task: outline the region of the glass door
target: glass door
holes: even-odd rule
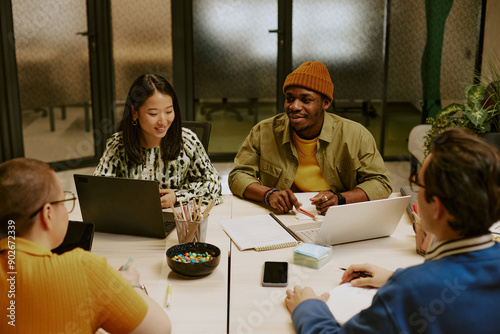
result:
[[[236,153],[254,124],[277,113],[276,107],[277,35],[268,31],[277,28],[278,7],[276,0],[256,0],[252,1],[238,0],[231,1],[221,0],[193,0],[193,31],[195,120],[209,120],[212,124],[212,129],[209,150],[211,156],[223,155],[230,156]]]
[[[378,142],[380,138],[383,91],[384,59],[383,49],[384,43],[384,16],[385,0],[368,0],[360,1],[338,0],[333,1],[315,0],[293,0],[293,67],[295,68],[305,61],[321,61],[328,67],[334,86],[334,102],[330,111],[363,124],[373,135]]]
[[[422,122],[422,78],[430,74],[421,70],[426,38],[428,28],[435,25],[426,23],[426,10],[430,13],[442,6],[438,1],[370,0],[350,1],[346,0],[293,0],[293,68],[305,61],[314,60],[322,61],[328,68],[335,86],[333,112],[363,124],[374,136],[381,152],[386,160],[407,160],[409,156],[407,139],[411,129]],[[463,98],[465,86],[472,83],[478,32],[480,2],[459,0],[454,3],[445,25],[442,61],[431,59],[437,66],[441,97],[444,106]],[[384,74],[384,62],[388,62],[387,67]],[[386,35],[385,27],[391,32]],[[389,9],[386,16],[386,5]]]
[[[116,101],[115,120],[119,123],[123,114],[125,101],[130,87],[135,79],[144,74],[159,74],[173,84],[172,61],[172,38],[171,7],[170,1],[160,0],[146,0],[142,1],[128,0],[113,0],[111,3],[112,21],[113,49],[115,93]],[[130,19],[133,12],[133,20]]]
[[[48,162],[53,162],[80,159],[95,156],[95,150],[92,123],[92,103],[91,98],[88,42],[85,32],[87,32],[87,13],[86,0],[73,0],[69,1],[47,0],[42,2],[35,0],[13,0],[12,5],[22,121],[24,148],[25,156]]]

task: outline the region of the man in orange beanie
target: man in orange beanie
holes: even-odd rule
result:
[[[249,199],[263,202],[281,212],[287,212],[293,208],[301,206],[293,192],[319,192],[311,200],[311,204],[315,205],[319,213],[325,214],[329,206],[385,198],[392,192],[389,173],[377,148],[373,136],[360,124],[326,112],[333,100],[334,87],[327,68],[320,62],[308,62],[304,63],[286,77],[283,89],[285,95],[284,112],[261,122],[253,128],[235,157],[235,166],[229,176],[229,185],[232,192],[237,195]]]

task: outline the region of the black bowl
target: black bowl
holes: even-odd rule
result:
[[[181,275],[192,277],[208,275],[217,267],[220,261],[220,255],[221,253],[219,248],[210,244],[196,242],[198,243],[185,243],[176,245],[171,247],[166,251],[167,263],[173,271]],[[192,263],[188,263],[178,262],[172,259],[175,255],[189,253],[189,252],[202,253],[208,252],[213,258],[212,260],[206,262]]]

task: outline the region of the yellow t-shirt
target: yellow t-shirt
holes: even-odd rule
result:
[[[318,137],[310,140],[301,139],[295,132],[292,132],[298,155],[299,163],[296,175],[295,176],[293,189],[295,188],[303,192],[324,191],[331,190],[324,178],[316,158],[316,154]]]
[[[60,255],[54,254],[43,246],[19,237],[14,240],[0,239],[0,307],[3,314],[8,313],[0,323],[0,333],[93,333],[101,327],[109,332],[116,333],[130,332],[140,324],[146,315],[148,306],[142,298],[125,280],[116,270],[107,264],[106,260],[79,248]],[[11,250],[15,250],[15,267],[9,267],[8,258],[13,254]],[[8,323],[15,319],[15,327]],[[12,301],[16,303],[12,312]],[[15,317],[8,317],[11,313]]]

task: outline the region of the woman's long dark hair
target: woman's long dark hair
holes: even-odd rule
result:
[[[128,94],[122,118],[118,126],[118,131],[123,131],[123,136],[125,151],[130,162],[138,165],[143,163],[143,159],[139,137],[141,129],[139,124],[133,126],[132,105],[137,112],[145,101],[156,92],[170,96],[172,98],[175,117],[166,134],[161,140],[160,145],[161,158],[165,161],[175,160],[179,155],[182,144],[182,139],[181,116],[178,99],[172,86],[165,78],[155,74],[145,74],[136,79],[133,83]]]

